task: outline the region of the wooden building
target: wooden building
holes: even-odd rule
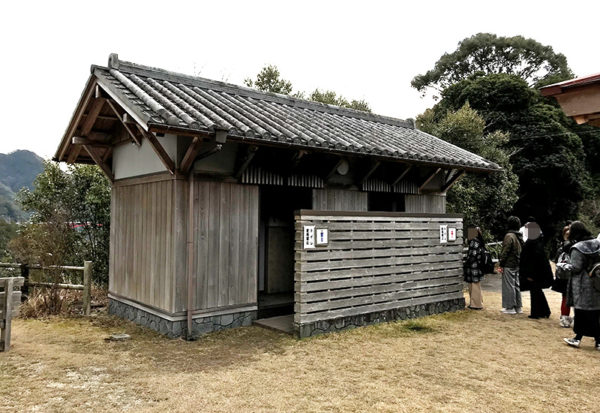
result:
[[[122,61],[112,54],[107,67],[92,66],[89,79],[55,156],[58,161],[98,164],[112,182],[109,311],[172,336],[192,336],[224,328],[247,325],[259,318],[286,315],[300,337],[386,320],[464,308],[461,271],[462,217],[445,213],[445,192],[466,172],[493,172],[500,168],[478,156],[415,129],[410,122],[254,90],[220,82],[170,72]]]
[[[541,94],[544,96],[550,96],[555,97],[566,115],[571,117],[579,124],[589,123],[594,126],[600,126],[600,73],[593,75],[577,78],[554,84],[541,88]]]

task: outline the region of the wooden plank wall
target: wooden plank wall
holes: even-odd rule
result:
[[[256,304],[257,298],[259,194],[258,186],[206,181],[196,181],[194,205],[195,214],[194,221],[195,281],[194,289],[195,293],[194,310],[201,310],[231,306]],[[177,310],[185,309],[185,302],[177,304]]]
[[[446,197],[438,195],[411,195],[407,194],[405,197],[405,211],[412,213],[437,213],[441,214],[446,213]]]
[[[388,216],[376,215],[382,213],[367,213],[342,215],[318,211],[301,211],[301,215],[296,216],[295,313],[295,324],[300,325],[325,320],[459,298],[463,298],[462,265],[462,218],[435,214],[426,215],[392,213]],[[306,225],[329,229],[329,245],[314,249],[303,249],[302,228]],[[457,229],[457,239],[444,244],[440,243],[439,229],[442,223]]]
[[[313,189],[313,209],[327,211],[368,211],[368,193],[364,192],[331,188],[324,189]]]
[[[174,296],[175,221],[174,220],[176,207],[174,193],[176,181],[171,179],[127,185],[114,184],[112,190],[109,292],[169,312],[173,312]]]

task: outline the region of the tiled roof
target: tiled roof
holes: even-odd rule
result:
[[[232,140],[248,140],[286,146],[309,147],[316,151],[331,151],[354,154],[369,154],[403,161],[464,168],[474,170],[497,170],[501,168],[481,157],[414,128],[411,122],[304,100],[282,95],[262,92],[247,88],[221,82],[169,72],[118,60],[117,55],[111,55],[108,67],[92,66],[92,72],[102,86],[131,110],[151,129],[156,128],[209,132],[225,129]]]
[[[592,84],[596,84],[600,83],[600,73],[590,75],[573,79],[568,80],[543,87],[540,89],[542,96],[552,96],[557,95],[563,93],[567,89],[584,86]]]

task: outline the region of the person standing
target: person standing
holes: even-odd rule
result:
[[[528,317],[534,319],[545,318],[549,318],[551,312],[542,288],[551,287],[553,280],[552,270],[544,249],[543,235],[541,229],[532,217],[526,225],[527,231],[527,240],[524,244],[520,259],[520,291],[530,290],[531,306],[531,313]]]
[[[484,275],[482,264],[484,260],[485,244],[479,227],[468,229],[468,238],[469,242],[468,246],[468,250],[464,266],[464,281],[468,283],[470,300],[468,308],[475,310],[481,310],[483,307],[483,300],[481,290],[481,281]]]
[[[562,297],[561,306],[561,314],[559,322],[559,325],[564,328],[571,328],[573,325],[573,318],[570,316],[571,310],[567,303],[567,288],[568,280],[559,276],[559,272],[557,272],[556,277],[552,286],[552,290],[561,293]],[[563,227],[561,239],[559,240],[559,244],[555,260],[556,264],[563,262],[568,258],[569,252],[573,244],[569,240],[569,231],[572,221],[567,221],[565,226]]]
[[[595,348],[600,351],[600,292],[594,287],[591,273],[588,267],[593,263],[593,259],[600,254],[600,240],[593,238],[590,232],[581,221],[576,221],[571,224],[569,232],[569,240],[574,243],[570,251],[570,258],[569,262],[557,263],[558,267],[570,275],[567,287],[567,304],[574,307],[574,328],[575,337],[563,339],[570,346],[579,348],[583,336],[595,337]]]
[[[519,231],[521,223],[518,217],[510,216],[507,221],[508,231],[503,240],[501,252],[499,258],[499,266],[502,273],[502,312],[505,314],[513,314],[522,313],[522,305],[521,294],[519,284],[519,264],[523,241],[522,235]]]

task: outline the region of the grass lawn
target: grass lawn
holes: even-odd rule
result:
[[[597,411],[600,402],[600,352],[593,349],[593,339],[585,338],[580,349],[569,348],[562,341],[572,331],[558,327],[560,296],[552,291],[547,293],[553,313],[549,320],[529,320],[526,314],[514,316],[500,314],[500,293],[484,294],[486,309],[482,311],[464,311],[409,321],[389,323],[301,340],[257,327],[244,328],[212,334],[194,342],[171,340],[130,323],[102,314],[92,318],[56,318],[45,320],[14,320],[11,352],[0,354],[0,411],[132,411],[169,412],[173,411],[224,412],[412,412],[416,411],[481,412],[536,412]],[[111,333],[130,333],[131,340],[124,342],[107,342],[103,339]],[[529,294],[524,294],[524,303],[529,304]]]

